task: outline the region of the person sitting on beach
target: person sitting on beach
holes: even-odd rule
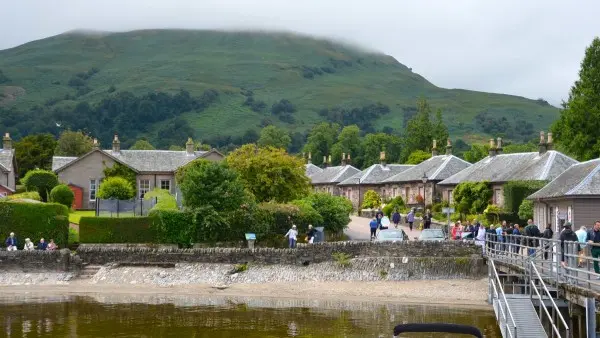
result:
[[[44,238],[41,238],[39,244],[38,242],[37,250],[47,250],[48,244],[49,243],[46,243]]]
[[[297,237],[298,233],[296,225],[292,225],[292,227],[284,236],[284,238],[287,237],[289,241],[289,248],[294,248],[296,247]]]
[[[33,242],[28,238],[26,238],[23,250],[28,251],[34,251],[35,249]]]
[[[18,242],[16,237],[15,236],[14,232],[11,232],[5,242],[5,243],[7,247],[7,251],[16,251],[17,249]]]
[[[52,238],[51,240],[50,238],[50,243],[48,245],[46,250],[51,251],[57,250],[58,248],[58,247]]]

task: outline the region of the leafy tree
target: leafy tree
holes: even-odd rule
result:
[[[413,164],[415,165],[420,163],[432,157],[432,154],[428,152],[421,150],[414,150],[409,156],[406,162],[406,164]]]
[[[272,125],[271,125],[262,129],[260,133],[260,137],[258,140],[258,145],[261,147],[273,147],[277,148],[286,149],[291,145],[291,139],[288,132],[285,130]]]
[[[50,202],[58,203],[64,205],[69,209],[72,207],[74,199],[74,194],[72,190],[65,184],[59,184],[53,188],[50,192],[49,199]]]
[[[59,184],[57,175],[53,172],[48,170],[38,169],[30,170],[21,181],[24,185],[28,191],[37,191],[41,197],[42,201],[47,202],[48,193],[55,187]]]
[[[321,216],[323,220],[322,224],[326,230],[335,233],[341,233],[346,228],[350,221],[349,215],[353,209],[352,203],[346,198],[338,196],[333,196],[327,193],[314,193],[303,199],[303,200],[308,202]]]
[[[432,145],[433,133],[434,131],[430,120],[431,112],[431,108],[427,101],[423,98],[420,98],[417,103],[417,113],[413,118],[409,120],[406,126],[404,142],[405,144],[402,155],[402,159],[405,160],[408,158],[409,154],[416,150],[426,150],[430,149]]]
[[[151,143],[144,139],[139,139],[141,140],[137,140],[130,148],[132,150],[152,150],[156,149],[153,147]]]
[[[369,190],[364,194],[363,203],[361,207],[363,209],[369,209],[378,208],[380,207],[382,202],[381,198],[378,193],[373,190]]]
[[[122,177],[109,177],[104,179],[100,185],[98,192],[98,197],[102,199],[107,199],[128,200],[133,198],[135,194],[135,190],[128,180]]]
[[[567,101],[563,102],[559,120],[554,123],[552,129],[557,143],[567,152],[574,155],[577,159],[582,161],[600,157],[600,38],[596,37],[586,50],[579,74],[579,78],[572,87]]]
[[[362,167],[367,167],[380,161],[380,152],[385,150],[386,156],[386,162],[391,163],[397,161],[400,156],[402,145],[402,141],[398,136],[381,133],[375,134],[367,134],[364,138],[362,144],[362,154],[361,158],[362,162]]]
[[[52,134],[37,134],[33,135],[29,135],[14,143],[15,155],[17,160],[18,174],[19,177],[24,177],[27,172],[36,168],[48,170],[51,169],[52,157],[57,144],[56,140]]]
[[[309,135],[303,151],[312,154],[312,160],[314,164],[319,165],[323,163],[323,156],[329,156],[331,153],[334,142],[335,143],[340,127],[338,124],[321,123],[313,127]]]
[[[185,166],[179,171],[177,176],[185,208],[194,209],[211,206],[218,212],[228,212],[238,209],[248,198],[247,194],[237,172],[227,167],[224,163],[220,163],[203,160],[195,160]]]
[[[437,140],[438,145],[444,145],[449,137],[448,129],[447,128],[443,121],[441,108],[436,111],[435,120],[431,123],[432,131],[432,139]],[[442,154],[444,151],[444,149],[441,149]]]
[[[464,152],[463,156],[464,160],[471,163],[475,163],[481,160],[489,155],[489,145],[485,144],[487,145],[472,144],[470,150],[465,152]]]
[[[60,134],[56,148],[55,155],[60,156],[80,156],[85,154],[92,150],[93,146],[93,139],[87,135],[80,131],[76,131],[66,130]]]
[[[104,177],[108,178],[113,177],[118,177],[123,178],[128,181],[132,188],[137,186],[137,175],[135,171],[129,167],[120,163],[116,162],[111,167],[105,166],[103,170]]]
[[[538,150],[538,145],[537,145],[532,142],[528,142],[530,143],[525,143],[519,144],[519,143],[504,145],[503,148],[503,153],[508,153],[506,154],[513,153],[534,152]]]
[[[534,205],[533,201],[525,199],[525,201],[524,199],[519,207],[518,214],[518,215],[520,219],[524,220],[529,219],[533,219],[534,209]]]
[[[457,185],[453,192],[453,199],[458,212],[462,214],[481,214],[486,208],[493,193],[487,182],[464,182]]]
[[[185,149],[185,147],[178,145],[170,145],[168,149],[168,150],[175,151],[184,151]]]
[[[343,128],[337,138],[337,142],[333,145],[331,153],[334,164],[339,164],[343,153],[353,156],[355,159],[359,159],[360,149],[361,144],[360,131],[359,127],[356,125],[351,125]],[[354,162],[354,165],[360,166],[360,163]]]
[[[238,172],[247,189],[255,196],[258,202],[263,202],[274,201],[282,203],[301,198],[308,194],[310,188],[309,181],[305,174],[304,160],[287,154],[283,149],[270,147],[264,148],[258,148],[250,144],[237,149],[228,155],[227,160],[227,164],[233,169]]]

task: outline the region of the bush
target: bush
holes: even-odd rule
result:
[[[517,213],[524,199],[535,192],[540,189],[548,183],[545,181],[510,181],[505,184],[503,188],[504,192],[504,209],[509,212],[513,213]]]
[[[79,243],[79,233],[76,229],[69,227],[68,236],[68,244]]]
[[[79,238],[81,243],[154,243],[158,240],[156,233],[152,227],[152,217],[146,217],[117,218],[103,217],[81,217],[79,225]]]
[[[64,205],[65,206],[70,209],[73,204],[74,198],[74,194],[72,190],[68,186],[64,184],[59,184],[52,189],[50,193],[49,200],[52,202]]]
[[[378,193],[373,190],[368,190],[364,195],[363,203],[361,207],[361,209],[371,209],[378,208],[380,207],[382,203],[381,198]]]
[[[163,243],[177,244],[183,247],[188,247],[196,241],[197,231],[194,219],[194,213],[175,210],[153,210],[149,213],[152,219],[152,229],[156,236],[156,242]]]
[[[9,195],[5,198],[9,200],[25,199],[29,199],[39,201],[41,201],[41,197],[37,191],[32,191],[30,192],[26,192],[15,194]]]
[[[68,210],[64,205],[52,203],[26,203],[0,202],[0,234],[6,235],[11,232],[15,233],[19,241],[19,249],[23,244],[25,238],[30,238],[35,242],[41,238],[50,239],[54,239],[59,246],[63,246],[67,245],[69,224],[68,219]]]
[[[399,213],[400,212],[405,208],[405,204],[401,196],[396,196],[398,197],[393,198],[382,210],[385,215],[391,218],[392,213],[397,209]]]
[[[178,210],[177,202],[174,196],[170,194],[167,190],[155,188],[151,191],[145,194],[144,199],[149,200],[156,198],[157,202],[151,210]]]
[[[453,192],[453,197],[457,211],[463,214],[479,214],[483,212],[489,203],[493,193],[489,186],[488,182],[462,182],[456,186]]]
[[[42,201],[47,201],[48,193],[59,183],[57,175],[53,172],[48,170],[35,169],[28,172],[22,180],[22,182],[25,186],[28,191],[37,191]]]
[[[504,212],[501,208],[496,205],[492,204],[489,204],[484,211],[484,214],[486,218],[490,223],[494,224],[498,224],[500,221],[500,214]]]
[[[301,200],[307,201],[322,218],[322,223],[312,224],[316,226],[324,226],[328,232],[337,233],[341,233],[347,226],[350,221],[349,216],[353,209],[352,203],[346,198],[339,196],[333,196],[326,193],[315,193]]]
[[[135,191],[131,184],[126,179],[119,177],[109,177],[104,180],[100,185],[98,192],[98,197],[102,199],[107,199],[128,200],[134,197]]]
[[[534,205],[533,201],[524,199],[526,200],[523,200],[519,208],[518,213],[519,218],[523,220],[529,219],[533,219],[533,209]]]

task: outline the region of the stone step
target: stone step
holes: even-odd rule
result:
[[[80,272],[78,276],[79,279],[89,279],[93,277],[102,267],[103,266],[95,265],[84,265],[83,269]]]

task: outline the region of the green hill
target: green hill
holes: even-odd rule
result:
[[[87,129],[107,144],[115,131],[129,145],[137,138],[146,137],[156,145],[182,144],[188,134],[214,143],[241,142],[243,137],[252,138],[262,126],[272,123],[286,128],[297,135],[302,135],[319,121],[331,121],[346,124],[358,123],[365,131],[402,131],[404,123],[414,114],[417,99],[424,96],[435,109],[441,108],[452,136],[468,140],[500,135],[515,140],[531,139],[538,130],[545,129],[558,115],[558,110],[543,101],[514,96],[437,87],[390,56],[367,51],[330,41],[281,33],[196,31],[180,30],[147,30],[122,33],[68,33],[32,42],[0,52],[0,126],[19,137],[29,133],[47,131],[58,133],[61,128]]]

